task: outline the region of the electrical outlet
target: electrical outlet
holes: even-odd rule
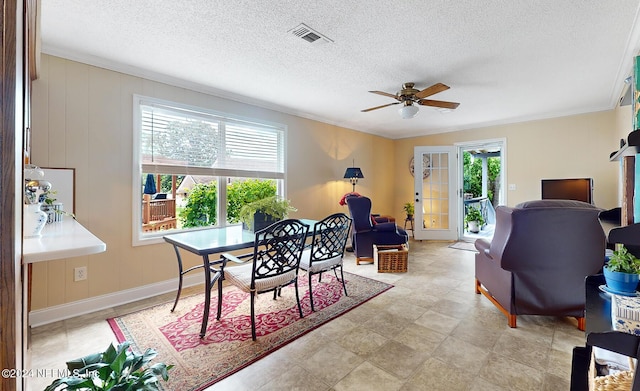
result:
[[[75,282],[85,280],[87,279],[87,267],[85,266],[81,266],[83,267],[78,267],[74,268],[74,280]]]

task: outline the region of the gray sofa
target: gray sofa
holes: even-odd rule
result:
[[[584,317],[585,295],[584,281],[586,276],[599,273],[604,263],[606,238],[598,219],[600,209],[584,202],[567,200],[538,200],[518,204],[515,208],[500,206],[496,208],[496,225],[492,243],[480,238],[474,243],[478,252],[475,259],[475,289],[478,294],[482,293],[507,316],[509,327],[516,327],[516,315],[529,315],[569,316],[578,318],[578,328],[584,331]]]

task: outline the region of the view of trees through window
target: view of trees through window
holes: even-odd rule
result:
[[[133,193],[134,205],[133,216],[141,228],[134,231],[134,243],[141,244],[148,239],[157,239],[169,231],[240,223],[240,210],[245,204],[272,196],[284,196],[285,182],[285,149],[286,125],[266,121],[240,117],[204,108],[135,95],[134,125],[136,130],[134,134],[134,183],[141,183]]]
[[[147,202],[153,213],[154,205],[167,204],[167,210],[159,213],[166,213],[168,217],[176,219],[175,226],[166,227],[165,229],[201,227],[217,225],[219,217],[218,204],[218,177],[206,176],[177,175],[161,174],[163,175],[143,174],[143,178],[147,178],[151,175],[153,183],[148,186],[146,182],[152,180],[146,179],[142,186],[146,188],[144,192],[149,195]],[[240,208],[245,204],[269,197],[277,195],[277,184],[275,180],[267,180],[248,178],[227,178],[227,188],[226,221],[231,224],[240,223],[239,216]],[[151,216],[149,220],[154,222],[156,218],[165,216]],[[156,181],[160,183],[160,192],[157,192]]]
[[[464,151],[463,154],[463,175],[464,193],[472,194],[472,197],[482,197],[482,159],[473,157],[471,153]],[[499,188],[499,184],[501,165],[501,161],[500,157],[487,157],[488,169],[487,196],[492,204],[494,204],[494,195]]]

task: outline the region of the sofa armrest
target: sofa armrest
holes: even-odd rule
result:
[[[396,222],[388,222],[384,223],[379,223],[374,226],[374,230],[384,232],[392,232],[397,231],[397,227],[395,223]]]
[[[483,239],[477,239],[474,244],[475,244],[475,248],[482,254],[491,259],[492,258],[489,252],[490,247],[490,243],[487,241]]]
[[[387,217],[383,217],[379,215],[375,215],[376,214],[372,215],[372,217],[375,222],[374,224],[377,224],[389,222],[389,220]]]

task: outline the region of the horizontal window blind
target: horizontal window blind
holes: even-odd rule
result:
[[[267,178],[284,178],[284,129],[187,109],[142,101],[140,105],[141,130],[140,144],[142,171],[156,173],[232,176]]]

